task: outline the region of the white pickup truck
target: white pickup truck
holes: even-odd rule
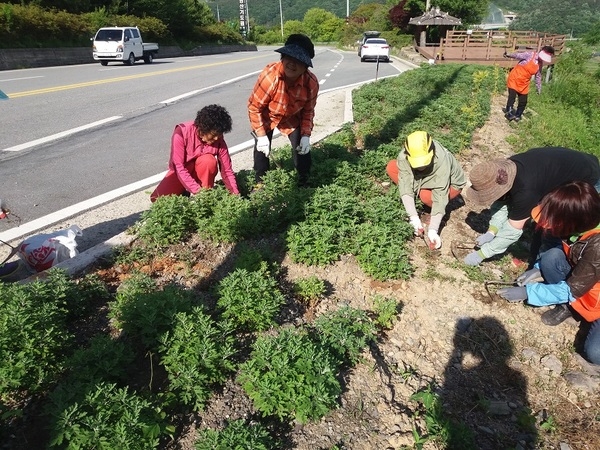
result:
[[[94,60],[100,61],[101,65],[106,66],[109,61],[120,61],[128,65],[133,65],[135,61],[143,59],[145,63],[149,64],[153,62],[153,59],[159,48],[157,43],[143,43],[139,29],[136,27],[103,27],[98,30],[93,38],[93,56]]]

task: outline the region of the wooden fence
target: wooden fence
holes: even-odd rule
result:
[[[494,64],[506,67],[510,67],[516,64],[514,60],[504,58],[502,53],[529,50],[539,51],[543,46],[549,45],[554,47],[556,57],[563,52],[567,36],[529,31],[486,30],[448,30],[445,37],[439,43],[416,47],[417,51],[424,57],[437,63],[459,62],[490,65]]]

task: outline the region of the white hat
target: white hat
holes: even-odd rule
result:
[[[552,56],[548,53],[547,52],[542,50],[538,54],[539,60],[540,58],[543,62],[550,63],[551,61]]]

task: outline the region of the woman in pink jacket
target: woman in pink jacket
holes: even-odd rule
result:
[[[238,188],[227,145],[223,137],[224,133],[230,132],[232,128],[232,120],[226,109],[219,105],[214,104],[203,107],[198,113],[195,120],[176,125],[171,142],[171,153],[169,163],[169,169],[166,175],[151,195],[152,203],[160,196],[169,195],[197,194],[202,187],[208,189],[213,187],[216,176],[219,170],[226,188],[233,194],[239,195]]]

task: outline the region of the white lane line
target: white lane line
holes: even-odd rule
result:
[[[120,119],[123,116],[114,116],[105,119],[82,126],[68,130],[49,136],[15,146],[4,149],[3,151],[11,152],[15,152],[24,150],[31,147],[49,142],[72,134],[107,123],[113,121]]]
[[[231,84],[249,77],[260,73],[262,71],[257,71],[246,74],[227,80],[221,82],[198,90],[191,91],[169,99],[160,102],[158,103],[168,105],[180,100],[212,89],[221,86]]]
[[[25,143],[4,149],[1,151],[12,152],[17,152],[42,144],[47,143],[60,138],[104,124],[121,118],[124,116],[119,115],[100,120],[89,124],[54,134],[49,136]],[[202,89],[193,91],[159,102],[161,104],[168,105],[180,100],[217,87],[233,83],[243,79],[260,73],[260,71],[256,71],[241,76],[230,79]]]
[[[0,79],[0,83],[1,82],[18,81],[31,79],[40,78],[44,78],[44,76],[34,76],[30,77],[26,77],[7,79]]]

